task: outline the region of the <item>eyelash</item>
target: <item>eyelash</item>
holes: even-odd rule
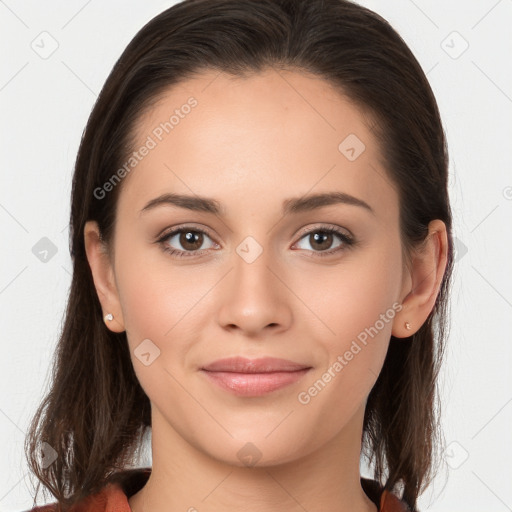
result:
[[[321,226],[300,235],[299,241],[305,237],[314,233],[333,234],[337,235],[344,244],[332,250],[326,251],[313,251],[316,256],[323,257],[330,256],[334,254],[351,248],[357,244],[355,239],[338,229],[330,226]],[[170,231],[166,233],[155,242],[160,245],[163,251],[174,257],[180,258],[185,257],[192,257],[200,255],[209,250],[183,251],[171,248],[165,244],[167,240],[176,234],[184,232],[200,233],[212,238],[207,231],[197,228],[188,228],[185,226]]]

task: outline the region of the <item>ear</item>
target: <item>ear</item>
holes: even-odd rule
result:
[[[402,301],[403,307],[395,317],[393,324],[392,333],[393,337],[402,338],[409,337],[419,330],[430,314],[435,304],[447,264],[447,253],[448,247],[446,226],[443,221],[437,219],[430,222],[428,228],[429,232],[424,242],[418,250],[413,253],[411,266],[406,271],[407,273],[404,286],[402,290],[402,295],[407,294]],[[410,326],[410,330],[405,327],[406,321]]]
[[[103,317],[109,313],[113,315],[113,320],[109,321],[105,319],[105,323],[110,330],[114,332],[123,332],[125,329],[117,288],[115,281],[113,268],[105,242],[101,240],[98,226],[95,221],[87,221],[84,230],[84,240],[86,253],[88,261],[92,274],[97,294],[103,310]]]

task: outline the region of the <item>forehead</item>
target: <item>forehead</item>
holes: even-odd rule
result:
[[[261,208],[262,197],[268,206],[274,201],[279,209],[283,199],[308,193],[337,190],[352,194],[372,204],[376,210],[395,215],[398,200],[394,187],[382,166],[378,144],[371,129],[372,119],[329,83],[319,77],[302,72],[270,69],[244,78],[236,77],[217,71],[207,71],[170,88],[157,98],[136,124],[133,150],[141,153],[144,146],[148,147],[124,179],[119,208],[140,209],[150,200],[160,194],[172,192],[213,197],[227,205],[241,199],[246,208],[253,206],[255,211]]]

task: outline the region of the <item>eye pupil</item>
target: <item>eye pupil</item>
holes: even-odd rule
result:
[[[322,246],[323,242],[327,240],[331,241],[332,237],[332,233],[318,232],[317,232],[313,234],[313,238],[314,242],[310,245],[319,249],[325,249],[325,246]]]
[[[193,246],[187,249],[193,250],[197,250],[202,244],[202,233],[189,231],[183,231],[180,238],[180,242],[184,248],[188,248],[186,244],[190,244]]]

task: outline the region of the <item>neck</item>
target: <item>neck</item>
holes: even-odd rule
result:
[[[354,443],[354,439],[361,439],[362,415],[358,414],[338,435],[313,452],[281,464],[247,466],[233,465],[212,457],[188,443],[166,422],[157,409],[152,408],[152,445],[153,461],[151,475],[143,489],[128,500],[133,512],[172,512],[176,511],[201,512],[205,511],[228,512],[235,510],[247,512],[299,512],[321,510],[336,512],[377,512],[377,507],[366,495],[361,486],[359,469],[360,443]]]

